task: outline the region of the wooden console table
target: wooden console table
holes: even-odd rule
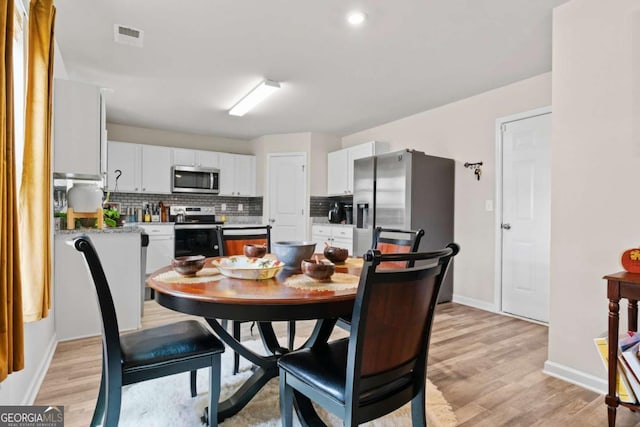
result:
[[[618,345],[619,327],[619,302],[622,297],[628,299],[628,330],[633,331],[637,331],[638,319],[638,300],[640,300],[640,273],[630,273],[626,271],[604,276],[607,281],[607,296],[609,300],[608,345],[608,393],[605,398],[605,402],[608,407],[608,423],[609,427],[615,427],[616,411],[617,407],[621,405],[635,411],[640,410],[640,405],[622,402],[618,398],[616,390],[617,378]]]

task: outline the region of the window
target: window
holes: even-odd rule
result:
[[[14,92],[14,113],[15,147],[16,177],[17,190],[20,188],[25,132],[24,120],[25,112],[24,106],[26,93],[25,82],[26,56],[25,51],[26,45],[25,40],[26,14],[23,4],[21,0],[16,0],[14,4],[14,26],[13,49],[13,70]]]

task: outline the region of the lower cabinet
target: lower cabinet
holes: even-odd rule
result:
[[[145,271],[147,275],[161,268],[171,264],[171,262],[174,257],[174,248],[175,244],[174,237],[174,224],[160,224],[146,225],[140,225],[149,237],[149,244],[147,248],[146,265]]]
[[[353,255],[353,227],[350,225],[346,226],[338,225],[312,225],[312,241],[316,243],[316,252],[321,254],[324,250],[325,242],[332,246],[343,248],[348,250],[350,256]]]
[[[54,241],[54,293],[55,323],[57,338],[62,341],[92,336],[101,335],[101,319],[93,281],[88,271],[82,254],[73,247],[65,243],[81,233],[77,233],[64,233],[56,235]],[[88,234],[98,253],[109,284],[115,307],[120,331],[139,329],[141,325],[142,278],[141,263],[141,233],[133,232],[93,232]]]

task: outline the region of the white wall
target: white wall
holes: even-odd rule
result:
[[[461,253],[456,257],[454,277],[454,300],[494,310],[495,213],[485,211],[485,200],[495,200],[495,122],[496,118],[551,105],[551,73],[538,76],[447,105],[344,137],[343,146],[349,146],[372,140],[390,142],[391,151],[407,148],[416,149],[432,155],[452,158],[456,161],[455,188],[455,241],[461,245]],[[472,171],[461,166],[466,162],[484,162],[481,180],[477,181]]]
[[[640,76],[636,67],[640,58],[640,3],[636,0],[603,1],[599,0],[575,0],[555,10],[553,34],[553,112],[551,242],[551,301],[548,370],[579,382],[588,382],[590,375],[599,378],[603,387],[606,373],[594,349],[593,338],[607,330],[608,303],[603,275],[621,271],[620,255],[625,248],[637,247],[640,242],[639,227],[640,198],[635,186],[640,168],[640,139],[633,132],[639,118],[637,107]],[[621,303],[621,313],[626,325],[626,303]]]
[[[248,140],[178,132],[122,125],[113,123],[107,123],[107,128],[108,140],[155,145],[187,148],[243,154],[253,154],[253,144]],[[107,100],[107,110],[108,108],[108,98]]]

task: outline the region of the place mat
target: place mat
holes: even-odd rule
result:
[[[364,262],[363,258],[357,257],[359,258],[352,257],[348,257],[344,262],[340,263],[335,263],[336,266],[341,267],[347,267],[362,268]]]
[[[303,274],[292,275],[285,280],[284,285],[290,287],[308,290],[325,291],[334,291],[354,289],[358,288],[359,276],[343,273],[334,273],[332,276],[330,281],[324,282],[314,280]]]
[[[185,277],[172,270],[157,275],[152,279],[168,283],[196,283],[220,280],[224,277],[219,272],[218,268],[204,268],[198,272],[195,277]]]

